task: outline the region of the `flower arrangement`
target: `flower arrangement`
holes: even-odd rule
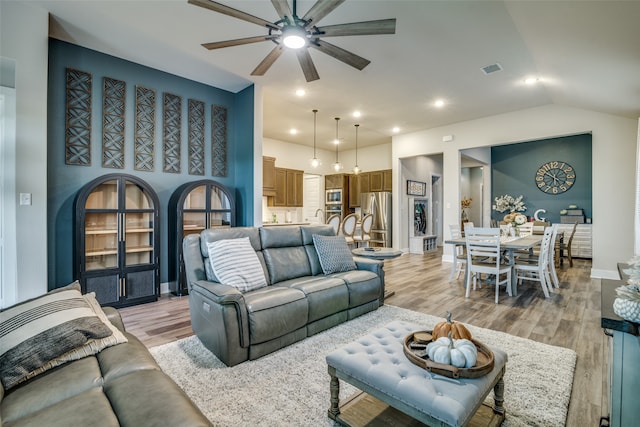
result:
[[[463,198],[461,201],[461,207],[462,209],[466,209],[471,207],[472,198]]]
[[[520,213],[510,213],[506,215],[505,215],[503,219],[503,221],[516,227],[517,227],[526,223],[528,218],[524,215]]]
[[[636,256],[629,261],[631,267],[623,272],[629,275],[628,284],[617,288],[616,292],[618,296],[614,301],[613,306],[614,312],[624,319],[638,323],[640,323],[640,257]]]
[[[502,212],[509,211],[510,213],[517,212],[521,212],[527,209],[523,201],[523,196],[521,195],[516,198],[512,196],[508,195],[504,195],[495,198],[495,210],[498,212]]]

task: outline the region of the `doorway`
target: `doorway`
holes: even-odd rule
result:
[[[323,198],[321,197],[322,193],[321,182],[321,176],[312,174],[304,174],[303,179],[303,217],[305,222],[316,223],[322,224],[326,221],[324,209],[322,211],[322,206]]]
[[[430,198],[431,206],[431,222],[430,226],[431,234],[435,234],[437,237],[437,245],[441,246],[443,243],[442,208],[442,177],[439,175],[431,174],[431,186],[430,190],[431,194]]]

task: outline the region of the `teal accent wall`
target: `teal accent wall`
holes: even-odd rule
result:
[[[253,225],[253,195],[254,112],[253,85],[236,94],[115,57],[58,40],[49,39],[48,119],[48,289],[61,286],[73,281],[73,212],[75,196],[83,185],[100,176],[112,173],[124,173],[137,176],[147,182],[156,192],[160,201],[161,256],[160,265],[161,282],[168,282],[167,254],[168,204],[172,192],[182,184],[203,179],[213,179],[228,188],[236,197],[236,222],[238,226]],[[74,166],[65,164],[65,78],[66,68],[73,68],[92,74],[91,166]],[[126,81],[125,150],[125,167],[121,169],[103,168],[101,159],[102,143],[102,98],[103,76]],[[136,84],[156,91],[155,168],[152,172],[135,171],[133,162],[135,119],[135,88]],[[181,157],[181,173],[164,173],[162,162],[162,97],[165,92],[180,96],[182,100]],[[205,102],[205,175],[188,175],[188,115],[187,110],[188,98]],[[211,177],[211,104],[221,105],[227,107],[227,154],[228,172],[226,177]]]
[[[545,209],[546,213],[538,215],[552,222],[560,222],[560,211],[571,205],[575,205],[584,210],[586,218],[592,218],[592,134],[575,135],[492,147],[491,159],[492,163],[492,185],[491,194],[492,206],[496,197],[506,194],[516,197],[523,194],[527,209],[524,213],[531,218],[537,209]],[[575,184],[567,191],[558,195],[546,194],[538,189],[535,182],[536,170],[545,163],[554,160],[565,162],[573,166],[576,172]],[[492,219],[501,220],[506,213],[499,213],[492,209]]]

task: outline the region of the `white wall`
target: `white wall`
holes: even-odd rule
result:
[[[1,1],[0,6],[0,56],[16,60],[16,164],[21,166],[16,169],[16,193],[32,193],[32,206],[17,206],[15,229],[17,237],[16,245],[17,269],[17,300],[21,301],[45,293],[47,288],[47,111],[48,33],[48,13],[40,8],[32,6],[25,2],[11,2]]]
[[[444,224],[455,222],[459,217],[459,182],[460,160],[459,150],[520,142],[583,133],[592,132],[593,176],[593,254],[592,277],[617,277],[617,263],[628,260],[634,253],[633,229],[634,224],[635,176],[635,158],[638,121],[590,111],[555,105],[548,105],[427,130],[393,137],[392,148],[394,171],[394,189],[399,190],[400,170],[398,166],[401,158],[438,153],[444,153]],[[394,229],[398,228],[397,204],[394,199]],[[451,248],[445,245],[444,259],[451,259]],[[452,142],[442,143],[443,135],[455,135]],[[398,248],[399,242],[395,235],[393,246]]]

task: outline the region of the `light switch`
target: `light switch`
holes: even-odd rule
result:
[[[20,205],[31,205],[32,203],[32,194],[30,193],[20,193]]]

